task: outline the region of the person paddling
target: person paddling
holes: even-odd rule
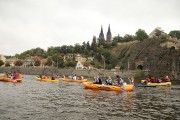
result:
[[[166,76],[165,80],[166,78],[166,82],[170,82],[170,80],[169,76]]]
[[[113,85],[113,81],[109,75],[108,77],[105,78],[107,78],[105,84],[109,85]]]
[[[94,78],[94,82],[92,83],[97,84],[102,84],[102,80],[98,77],[100,76],[95,76]]]
[[[14,70],[13,77],[14,81],[15,80],[19,78],[19,74],[17,74]]]
[[[7,78],[8,78],[8,74],[5,70],[4,77]]]

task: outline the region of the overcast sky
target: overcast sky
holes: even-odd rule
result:
[[[180,0],[0,0],[0,54],[9,55],[14,55],[17,53],[19,54],[27,50],[38,47],[42,48],[46,50],[51,46],[74,45],[76,42],[81,44],[88,41],[91,42],[94,34],[98,38],[100,30],[102,24],[104,33],[106,35],[109,23],[111,27],[112,36],[117,36],[119,33],[121,37],[127,34],[134,35],[136,31],[140,28],[145,30],[149,34],[155,27],[160,27],[167,33],[172,30],[180,30]]]

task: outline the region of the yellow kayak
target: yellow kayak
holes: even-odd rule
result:
[[[19,82],[23,82],[23,79],[17,79],[13,80],[10,78],[0,77],[0,81],[7,82],[11,82],[15,83]]]
[[[148,85],[161,86],[171,86],[171,82],[165,82],[157,83],[153,83],[149,82],[149,83],[146,84]]]
[[[85,79],[79,80],[75,80],[67,78],[59,78],[62,80],[66,82],[79,82],[79,83],[83,82],[87,82],[89,80]]]
[[[59,80],[46,79],[37,78],[36,76],[36,80],[38,81],[49,82],[59,82]]]
[[[118,86],[107,85],[101,84],[94,84],[90,82],[84,82],[83,84],[85,88],[93,89],[104,90],[109,91],[113,91],[122,92],[122,88]]]

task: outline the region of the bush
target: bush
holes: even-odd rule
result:
[[[5,67],[10,67],[10,63],[8,61],[6,64],[5,62]]]
[[[139,80],[140,83],[140,79],[141,80],[146,78],[146,76],[145,72],[141,70],[137,70],[136,72],[135,70],[135,78],[134,76],[135,80]]]
[[[0,62],[0,66],[4,65],[4,63],[1,59]]]
[[[15,66],[22,66],[23,64],[24,63],[20,60],[18,60],[15,62]]]

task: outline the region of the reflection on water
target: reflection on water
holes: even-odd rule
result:
[[[61,81],[60,83],[56,83],[40,82],[35,80],[33,76],[26,76],[24,83],[10,83],[0,82],[0,119],[3,120],[12,119],[19,120],[30,119],[28,120],[37,119],[39,120],[44,119],[51,120],[55,119],[64,120],[114,120],[118,119],[125,120],[130,119],[128,120],[151,119],[180,119],[180,84],[173,84],[172,87],[141,88],[135,88],[135,90],[131,92],[125,92],[119,93],[111,91],[92,90],[88,89],[84,89],[83,85],[78,83],[70,83]]]

